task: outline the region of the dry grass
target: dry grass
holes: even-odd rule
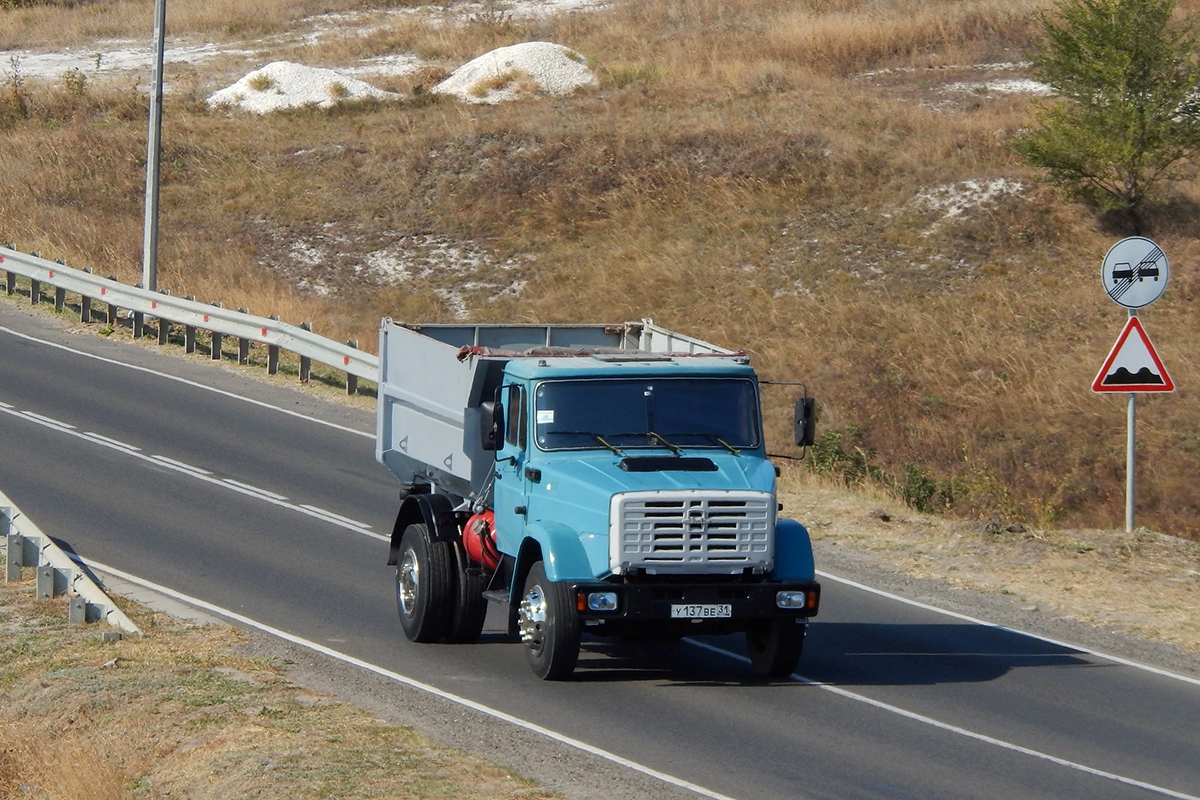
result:
[[[24,582],[0,585],[0,629],[5,643],[0,658],[0,796],[102,800],[135,797],[227,798],[231,797],[550,798],[548,794],[506,770],[454,751],[437,747],[410,729],[392,726],[287,681],[283,666],[237,654],[243,637],[231,628],[191,626],[136,607],[128,611],[147,635],[104,644],[96,627],[67,625],[64,602],[35,600],[32,568]]]
[[[291,321],[313,320],[323,334],[373,346],[378,317],[446,321],[465,309],[472,319],[509,321],[653,318],[661,324],[749,350],[766,377],[805,381],[822,402],[822,429],[857,436],[876,476],[903,491],[930,481],[936,504],[968,516],[1090,528],[1114,527],[1123,519],[1124,412],[1120,398],[1097,398],[1088,389],[1124,318],[1098,286],[1099,259],[1121,232],[1043,187],[1012,155],[1007,142],[1029,119],[1029,98],[982,89],[987,78],[1018,77],[1040,2],[681,0],[647,3],[619,0],[608,11],[529,21],[486,6],[463,19],[367,11],[371,33],[327,37],[311,48],[280,44],[289,57],[332,65],[374,55],[413,53],[431,62],[420,74],[385,84],[412,96],[408,103],[258,116],[209,112],[203,105],[213,79],[202,71],[180,69],[166,102],[159,285]],[[136,282],[140,269],[144,104],[128,87],[88,85],[83,90],[25,84],[25,114],[12,114],[14,87],[0,87],[0,239]],[[1142,315],[1179,389],[1171,396],[1144,398],[1139,425],[1139,522],[1176,535],[1200,537],[1200,408],[1194,400],[1200,332],[1190,314],[1197,278],[1178,268],[1166,297]],[[494,47],[532,40],[557,41],[584,55],[602,80],[598,92],[483,108],[433,98],[423,91],[456,66]],[[135,5],[5,11],[1,30],[59,47],[78,30],[134,33],[142,23]],[[310,10],[304,3],[221,8],[177,5],[173,32],[236,39],[285,32]],[[1194,210],[1200,187],[1187,185],[1154,212],[1152,233],[1177,265],[1198,256]],[[1025,186],[953,215],[919,198],[930,190],[1000,179]],[[410,278],[396,285],[366,269],[371,253],[403,260]],[[476,265],[447,268],[438,251],[468,252]],[[327,297],[296,286],[331,288]]]
[[[1016,44],[1024,45],[1030,12],[1046,5],[1035,0],[1015,3],[993,0],[947,4],[913,1],[882,4],[842,3],[814,4],[817,8],[791,8],[767,28],[766,52],[778,59],[810,64],[820,71],[832,74],[848,74],[891,61],[923,65],[962,64],[989,54],[980,47],[993,40],[998,46],[994,55],[1004,59],[1003,50]]]

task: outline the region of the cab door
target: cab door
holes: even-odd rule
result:
[[[503,440],[496,453],[493,495],[497,545],[502,553],[515,556],[519,551],[528,514],[529,490],[530,481],[526,474],[528,438],[528,394],[523,386],[516,384],[502,386],[501,397],[504,410],[504,431]]]

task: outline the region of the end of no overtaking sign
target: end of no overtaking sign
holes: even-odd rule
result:
[[[1165,290],[1169,277],[1169,265],[1164,252],[1156,243],[1144,237],[1135,236],[1120,240],[1110,248],[1104,258],[1101,271],[1103,288],[1113,301],[1128,309],[1139,309],[1156,301]]]

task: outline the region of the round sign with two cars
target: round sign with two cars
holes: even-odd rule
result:
[[[1152,303],[1160,297],[1165,289],[1169,276],[1169,266],[1163,250],[1152,240],[1139,236],[1122,239],[1110,248],[1103,261],[1101,270],[1103,287],[1112,300],[1122,306],[1131,309],[1142,308]]]

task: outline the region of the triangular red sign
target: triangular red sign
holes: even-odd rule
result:
[[[1092,389],[1096,393],[1109,392],[1173,392],[1175,387],[1148,336],[1142,327],[1138,317],[1131,316],[1093,382]]]

